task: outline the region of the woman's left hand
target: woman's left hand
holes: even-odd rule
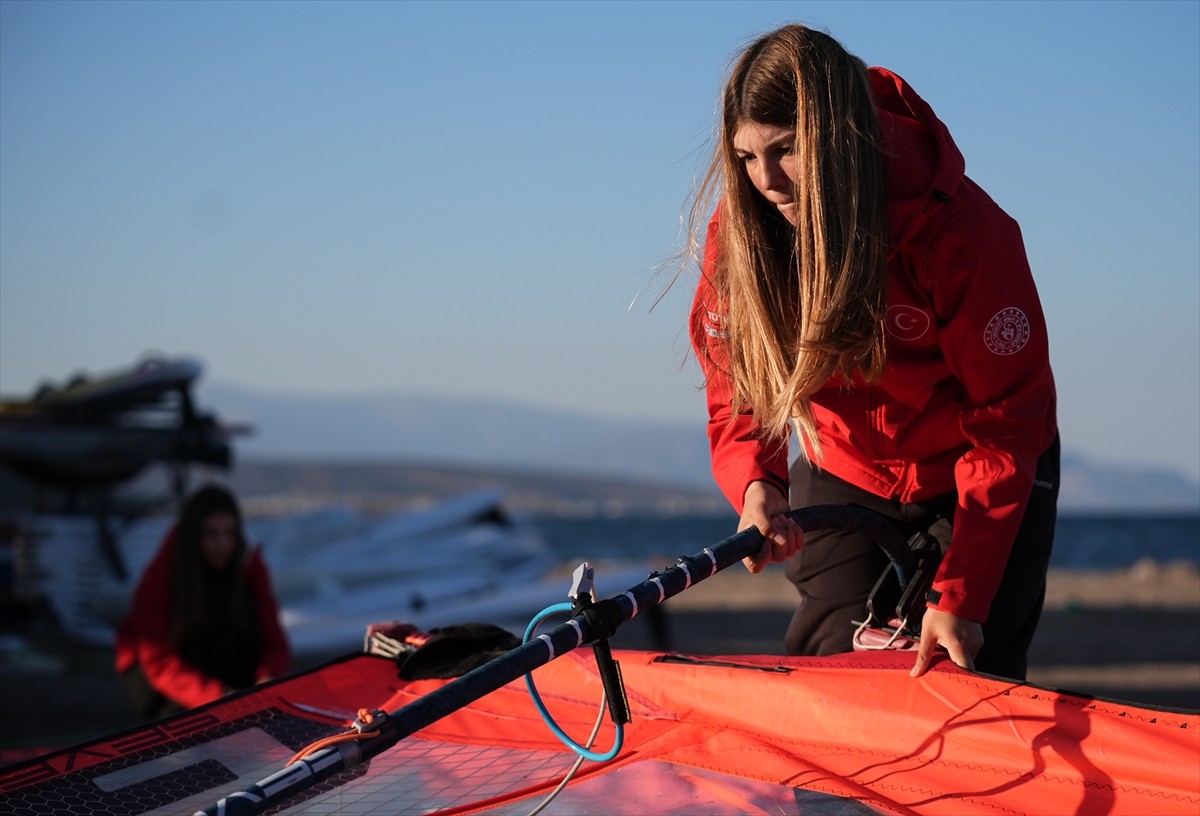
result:
[[[934,608],[927,608],[922,620],[921,638],[916,661],[910,675],[917,678],[929,669],[934,648],[939,645],[945,648],[951,659],[961,667],[974,671],[974,659],[982,647],[984,640],[981,624]]]

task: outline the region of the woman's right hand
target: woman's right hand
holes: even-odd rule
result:
[[[784,561],[797,553],[803,545],[803,532],[797,523],[786,515],[791,508],[787,497],[780,489],[768,482],[754,481],[747,488],[742,512],[739,522],[738,533],[754,526],[764,535],[764,542],[758,554],[745,558],[743,562],[749,571],[756,574],[762,571],[768,563]]]

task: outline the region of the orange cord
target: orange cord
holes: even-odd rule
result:
[[[379,727],[369,731],[360,731],[352,729],[343,733],[329,736],[315,741],[304,748],[285,763],[285,767],[299,761],[319,749],[340,743],[355,740],[369,739],[379,734]],[[369,724],[375,720],[375,716],[370,709],[358,709],[358,723]]]

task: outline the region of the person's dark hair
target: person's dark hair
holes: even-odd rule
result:
[[[219,485],[207,485],[192,493],[182,507],[175,526],[172,556],[172,631],[177,646],[208,617],[241,619],[246,598],[242,564],[246,550],[240,506],[232,493]],[[217,513],[231,514],[236,520],[238,542],[233,556],[223,569],[213,569],[205,559],[203,548],[203,531],[206,520]],[[217,603],[229,604],[231,608],[218,610],[212,607]]]

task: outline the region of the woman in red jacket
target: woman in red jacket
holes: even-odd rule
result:
[[[890,518],[907,536],[919,532],[935,537],[945,554],[927,597],[914,675],[923,674],[937,645],[964,667],[1023,679],[1027,652],[1041,609],[1054,528],[1058,485],[1058,449],[1054,391],[1044,319],[1017,224],[964,174],[964,161],[945,126],[915,91],[893,72],[867,67],[830,36],[793,24],[759,38],[741,53],[724,88],[720,141],[693,210],[693,229],[708,222],[703,264],[691,321],[692,341],[706,376],[715,480],[740,514],[740,529],[756,525],[768,540],[747,566],[755,573],[770,561],[782,561],[801,598],[785,639],[792,655],[847,652],[870,590],[888,563],[878,545],[850,532],[803,533],[783,514],[790,508],[833,503],[867,507]],[[801,441],[798,458],[789,471],[787,441],[793,428]]]
[[[194,493],[184,504],[177,522],[140,578],[130,611],[118,630],[115,666],[130,699],[140,715],[154,719],[214,700],[228,693],[283,674],[290,664],[290,649],[278,618],[278,609],[264,560],[256,547],[248,547],[244,536],[240,510],[233,495],[221,487],[207,486]]]

